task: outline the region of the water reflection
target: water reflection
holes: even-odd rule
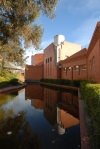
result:
[[[5,94],[0,94],[0,106],[1,106],[7,103],[12,99],[18,95],[18,91],[15,92],[14,92],[7,94],[3,95]]]
[[[0,125],[0,148],[3,149],[9,149],[7,148],[16,149],[25,149],[23,148],[31,149],[35,148],[37,149],[41,149],[42,147],[42,146],[41,142],[39,138],[40,136],[34,132],[33,131],[30,126],[28,122],[26,120],[25,116],[25,112],[19,112],[21,113],[13,117],[7,117],[7,118],[4,124]]]
[[[43,88],[38,84],[34,85],[34,87],[31,83],[31,85],[27,85],[25,91],[25,98],[26,100],[29,99],[31,100],[31,105],[37,109],[44,109],[43,106]]]
[[[43,87],[39,85],[30,85],[26,87],[25,92],[25,98],[27,99],[31,99],[31,105],[37,109],[44,109],[44,113],[43,111],[44,116],[48,121],[54,128],[54,131],[60,135],[64,134],[65,133],[65,129],[72,126],[79,124],[79,116],[78,103],[78,99],[77,95],[72,94],[72,91],[66,92],[61,91],[63,92],[57,90],[53,90],[48,88]]]
[[[1,94],[0,97],[0,101],[2,101],[0,107],[1,112],[0,113],[2,113],[0,117],[0,127],[8,116],[9,117],[13,118],[17,115],[18,116],[21,111],[25,113],[25,121],[28,122],[28,127],[38,134],[42,134],[40,138],[42,142],[42,149],[65,149],[63,148],[72,149],[76,149],[80,148],[80,141],[79,122],[79,118],[78,103],[77,92],[72,91],[72,90],[56,89],[55,90],[50,88],[44,87],[37,84],[33,85],[27,85],[25,89],[15,92],[7,94]],[[26,142],[28,143],[29,138]],[[6,100],[1,100],[4,99]]]
[[[25,89],[25,97],[26,101],[28,99],[36,99],[43,100],[43,87],[38,84],[33,85],[31,84],[29,85],[27,85]]]
[[[78,120],[79,115],[78,106],[78,100],[77,96],[76,96],[71,93],[57,91],[46,88],[44,88],[44,115],[47,120],[48,120],[50,124],[54,126],[54,130],[60,135],[64,134],[65,132],[65,128],[67,128],[73,126],[77,124],[79,124],[79,118]]]

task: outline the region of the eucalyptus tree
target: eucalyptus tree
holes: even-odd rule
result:
[[[10,56],[12,52],[13,55],[12,59],[11,56],[9,60],[17,60],[21,52],[24,53],[24,50],[22,50],[21,46],[28,47],[31,45],[33,45],[35,49],[39,49],[40,48],[41,40],[43,33],[43,28],[41,25],[37,25],[36,22],[36,20],[42,15],[40,14],[45,14],[46,16],[50,18],[54,18],[55,14],[54,14],[56,6],[58,2],[58,0],[0,0],[0,53],[4,52],[2,51],[5,49],[5,52],[2,54],[6,55],[7,49],[6,50],[5,47],[6,47],[7,45],[10,52]],[[17,57],[14,58],[14,54],[15,56],[17,53]],[[19,61],[21,60],[19,57]],[[7,56],[9,55],[8,53]],[[8,57],[7,58],[8,60]]]

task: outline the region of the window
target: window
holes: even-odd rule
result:
[[[79,66],[74,66],[74,70],[78,70],[79,68]]]
[[[66,68],[63,68],[64,73],[66,70]]]
[[[52,57],[50,57],[50,63],[52,61]]]
[[[81,69],[86,69],[87,67],[86,63],[85,65],[84,63],[82,66],[81,64]]]
[[[49,63],[48,65],[48,76],[49,74]]]
[[[68,71],[71,71],[71,67],[68,67]]]
[[[52,63],[50,63],[50,75],[52,75]]]
[[[47,74],[47,64],[46,66],[46,76]]]
[[[91,69],[94,64],[95,66],[95,57],[93,56],[91,60],[89,62],[89,66]]]
[[[48,64],[49,62],[49,57],[48,59]]]

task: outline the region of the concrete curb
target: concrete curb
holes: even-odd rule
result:
[[[12,91],[18,89],[24,88],[27,84],[25,83],[26,84],[16,86],[6,87],[2,89],[0,89],[0,93],[5,93],[9,91]]]

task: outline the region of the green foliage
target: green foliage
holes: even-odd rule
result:
[[[0,79],[1,77],[0,81],[1,79],[0,83],[1,81],[5,80],[3,81],[8,81],[12,79],[17,77],[17,74],[12,73],[9,71],[5,69],[2,69],[0,72]],[[4,80],[2,80],[2,79],[3,79]]]
[[[26,46],[30,46],[32,43],[36,49],[38,49],[40,45],[43,32],[41,25],[36,25],[35,22],[40,16],[42,13],[47,15],[48,17],[53,18],[54,16],[55,7],[56,7],[58,0],[8,0],[10,1],[5,0],[1,0],[0,3],[0,39],[2,42],[2,44],[9,43],[10,45],[14,45],[14,44],[19,45],[21,45],[21,43],[23,38],[24,43],[22,43]]]
[[[71,86],[80,87],[80,84],[81,80],[75,80],[61,79],[50,79],[44,78],[40,80],[42,82],[49,83],[62,85]]]
[[[0,41],[0,46],[1,44],[0,49],[0,54],[1,66],[4,70],[5,62],[11,62],[16,64],[19,65],[23,66],[27,58],[25,55],[25,50],[24,50],[17,45],[15,44],[13,45],[12,43],[11,46],[9,42],[9,44],[2,44]]]
[[[35,49],[41,49],[41,47],[40,46],[43,33],[43,29],[42,25],[39,25],[35,24],[35,21],[39,18],[41,14],[45,14],[49,17],[53,19],[55,15],[54,14],[55,8],[57,4],[58,0],[7,0],[0,0],[0,53],[1,65],[3,69],[5,61],[9,61],[17,64],[22,66],[25,64],[26,60],[28,57],[25,56],[25,50],[23,50],[23,47],[26,48],[33,45]]]
[[[10,81],[11,86],[12,85],[19,85],[18,79],[16,78],[12,79]]]
[[[17,85],[22,84],[18,81],[17,76],[17,74],[14,74],[5,69],[1,71],[0,74],[0,88],[2,88],[13,85]]]
[[[0,89],[5,87],[10,86],[10,85],[9,81],[2,81],[4,82],[0,82]]]
[[[82,82],[81,83],[81,90],[82,100],[83,98],[86,104],[86,109],[91,120],[91,122],[89,126],[91,140],[93,147],[93,148],[98,149],[100,148],[100,84],[91,83],[84,81]]]
[[[80,87],[80,80],[73,80],[72,82],[72,86],[76,87]]]

